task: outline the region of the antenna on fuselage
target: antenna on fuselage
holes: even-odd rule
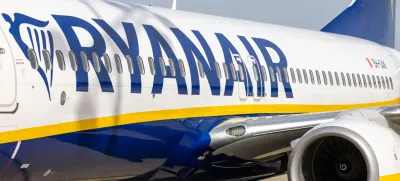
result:
[[[173,0],[172,8],[170,9],[175,10],[177,9],[177,0]]]

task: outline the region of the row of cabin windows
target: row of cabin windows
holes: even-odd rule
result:
[[[301,84],[304,81],[305,84],[317,84],[321,85],[322,84],[334,86],[334,85],[339,86],[359,87],[362,88],[362,87],[367,88],[367,87],[372,88],[372,87],[382,89],[393,89],[393,83],[391,77],[381,76],[377,76],[371,75],[373,76],[362,74],[346,73],[340,72],[342,73],[327,71],[321,71],[321,75],[318,70],[313,71],[309,69],[308,73],[307,70],[303,69],[302,70],[298,69],[294,70],[291,67],[290,72],[293,84],[297,81]],[[286,79],[289,77],[288,72],[284,68],[285,76],[285,81],[289,81]],[[277,67],[277,72],[279,69]],[[315,78],[314,76],[315,73]],[[297,80],[296,79],[297,75]],[[315,79],[316,76],[316,81]]]
[[[303,70],[290,68],[291,81],[290,79],[288,70],[283,67],[283,78],[281,68],[268,66],[271,81],[299,83],[325,85],[331,85],[355,87],[393,89],[393,83],[391,77],[389,77],[359,74],[340,73],[328,71],[316,71],[301,69]],[[226,79],[229,80],[231,75],[232,79],[236,81],[238,79],[242,81],[245,79],[245,72],[242,64],[237,64],[239,71],[238,75],[234,64],[229,64],[223,63],[223,71]],[[266,68],[261,64],[260,68],[255,63],[252,67],[255,80],[258,81],[262,75],[263,80],[267,81],[268,79]],[[56,52],[56,57],[59,67],[62,71],[67,70],[63,53],[59,49]],[[45,48],[42,52],[46,68],[49,70],[53,69],[50,53]],[[32,68],[38,69],[38,62],[36,53],[33,49],[29,49],[28,53]],[[83,69],[86,73],[90,71],[89,60],[88,55],[84,52],[80,52],[80,56],[82,61]],[[94,70],[97,72],[101,72],[100,58],[96,53],[92,53],[91,56]],[[68,54],[72,70],[78,71],[77,58],[74,52],[69,51]],[[121,58],[118,54],[114,54],[114,59],[116,66],[116,70],[119,74],[123,74],[123,68]],[[103,56],[105,69],[108,73],[112,73],[111,59],[109,55],[105,53]],[[130,55],[125,56],[129,73],[134,75],[133,59]],[[143,75],[145,74],[144,61],[139,55],[136,59],[139,69],[139,73]],[[165,76],[167,75],[167,69],[164,58],[160,57],[158,62],[161,68],[161,74]],[[148,57],[148,61],[151,75],[156,75],[155,63],[156,63],[152,57]],[[186,73],[185,65],[180,58],[178,61],[179,66],[180,76],[185,77]],[[169,67],[172,76],[176,76],[175,62],[171,59],[168,59]],[[205,78],[205,72],[201,62],[197,60],[197,65],[200,77]],[[217,61],[214,64],[217,76],[220,80],[222,76],[220,65]]]

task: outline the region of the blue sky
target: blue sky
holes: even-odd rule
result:
[[[262,22],[284,25],[315,30],[319,30],[332,20],[350,4],[351,0],[178,0],[178,9],[188,11],[231,17]],[[172,0],[119,0],[122,1],[127,1],[142,4],[170,8],[172,5]],[[400,33],[396,33],[396,48],[400,50]],[[397,13],[396,22],[396,29],[400,29],[400,13]],[[398,11],[400,7],[400,3],[397,3],[396,8]]]

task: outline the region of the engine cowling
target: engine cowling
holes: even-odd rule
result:
[[[341,117],[334,121],[317,126],[305,134],[296,144],[290,157],[289,163],[288,176],[290,181],[359,181],[400,180],[400,150],[400,136],[390,128],[389,124],[381,122],[376,122],[368,119],[357,117],[357,119],[346,117]]]

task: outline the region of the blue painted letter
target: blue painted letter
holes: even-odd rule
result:
[[[174,63],[175,67],[177,67],[179,64],[176,56],[166,40],[162,36],[153,26],[149,25],[143,25],[147,33],[152,46],[154,61],[155,69],[156,73],[154,76],[154,80],[152,92],[154,94],[161,94],[164,82],[164,78],[171,78],[176,79],[178,90],[178,94],[188,94],[187,87],[185,79],[181,76],[180,69],[175,68],[176,76],[173,76],[169,66],[166,66],[166,74],[165,76],[162,74],[160,62],[159,60],[162,55],[162,49],[163,49],[168,58],[172,59]],[[167,59],[163,61],[168,61]]]
[[[88,73],[82,69],[82,62],[80,54],[82,52],[84,52],[90,56],[87,57],[91,57],[92,53],[94,52],[101,56],[105,53],[106,49],[105,41],[99,31],[93,26],[89,23],[84,20],[71,16],[53,15],[54,18],[59,25],[63,32],[66,38],[71,49],[77,56],[77,60],[78,70],[76,73],[76,80],[77,84],[76,87],[77,91],[81,91],[88,92]],[[114,92],[113,88],[112,83],[108,74],[107,71],[96,72],[99,81],[103,92]],[[89,47],[83,47],[75,31],[74,32],[74,27],[81,28],[88,32],[91,36],[93,40],[93,46]],[[100,66],[101,70],[105,70],[104,64],[100,60]],[[91,62],[93,66],[93,59],[89,58]]]
[[[139,47],[138,40],[135,28],[134,28],[133,24],[129,23],[122,23],[124,28],[128,43],[125,43],[124,41],[118,33],[108,24],[103,20],[98,19],[94,19],[94,20],[100,27],[104,29],[118,47],[123,54],[124,56],[129,55],[132,57],[132,62],[134,70],[134,74],[130,74],[131,84],[131,93],[141,93],[142,84],[141,83],[141,75],[139,70],[139,66],[136,58],[138,57],[139,53]]]
[[[266,62],[267,66],[271,66],[274,70],[279,67],[282,73],[284,68],[287,69],[287,60],[284,54],[280,48],[272,42],[264,39],[254,38],[253,39],[261,51],[263,55]],[[278,81],[274,81],[274,83],[271,79],[271,75],[270,74],[271,90],[271,97],[278,97]],[[293,98],[293,95],[291,86],[289,82],[283,81],[282,82],[285,89],[286,97],[289,98]],[[269,53],[266,48],[270,48],[274,50],[278,55],[280,60],[278,63],[274,63]],[[279,75],[282,76],[283,78],[283,75]]]
[[[205,52],[207,57],[208,62],[206,60],[200,51],[192,41],[180,30],[176,28],[171,28],[173,32],[178,39],[185,53],[189,66],[191,75],[192,85],[192,95],[199,95],[199,91],[200,87],[199,82],[199,76],[196,59],[201,62],[211,90],[212,95],[220,95],[220,80],[217,75],[215,64],[215,59],[210,47],[204,38],[199,31],[193,30],[193,32],[199,41]]]

